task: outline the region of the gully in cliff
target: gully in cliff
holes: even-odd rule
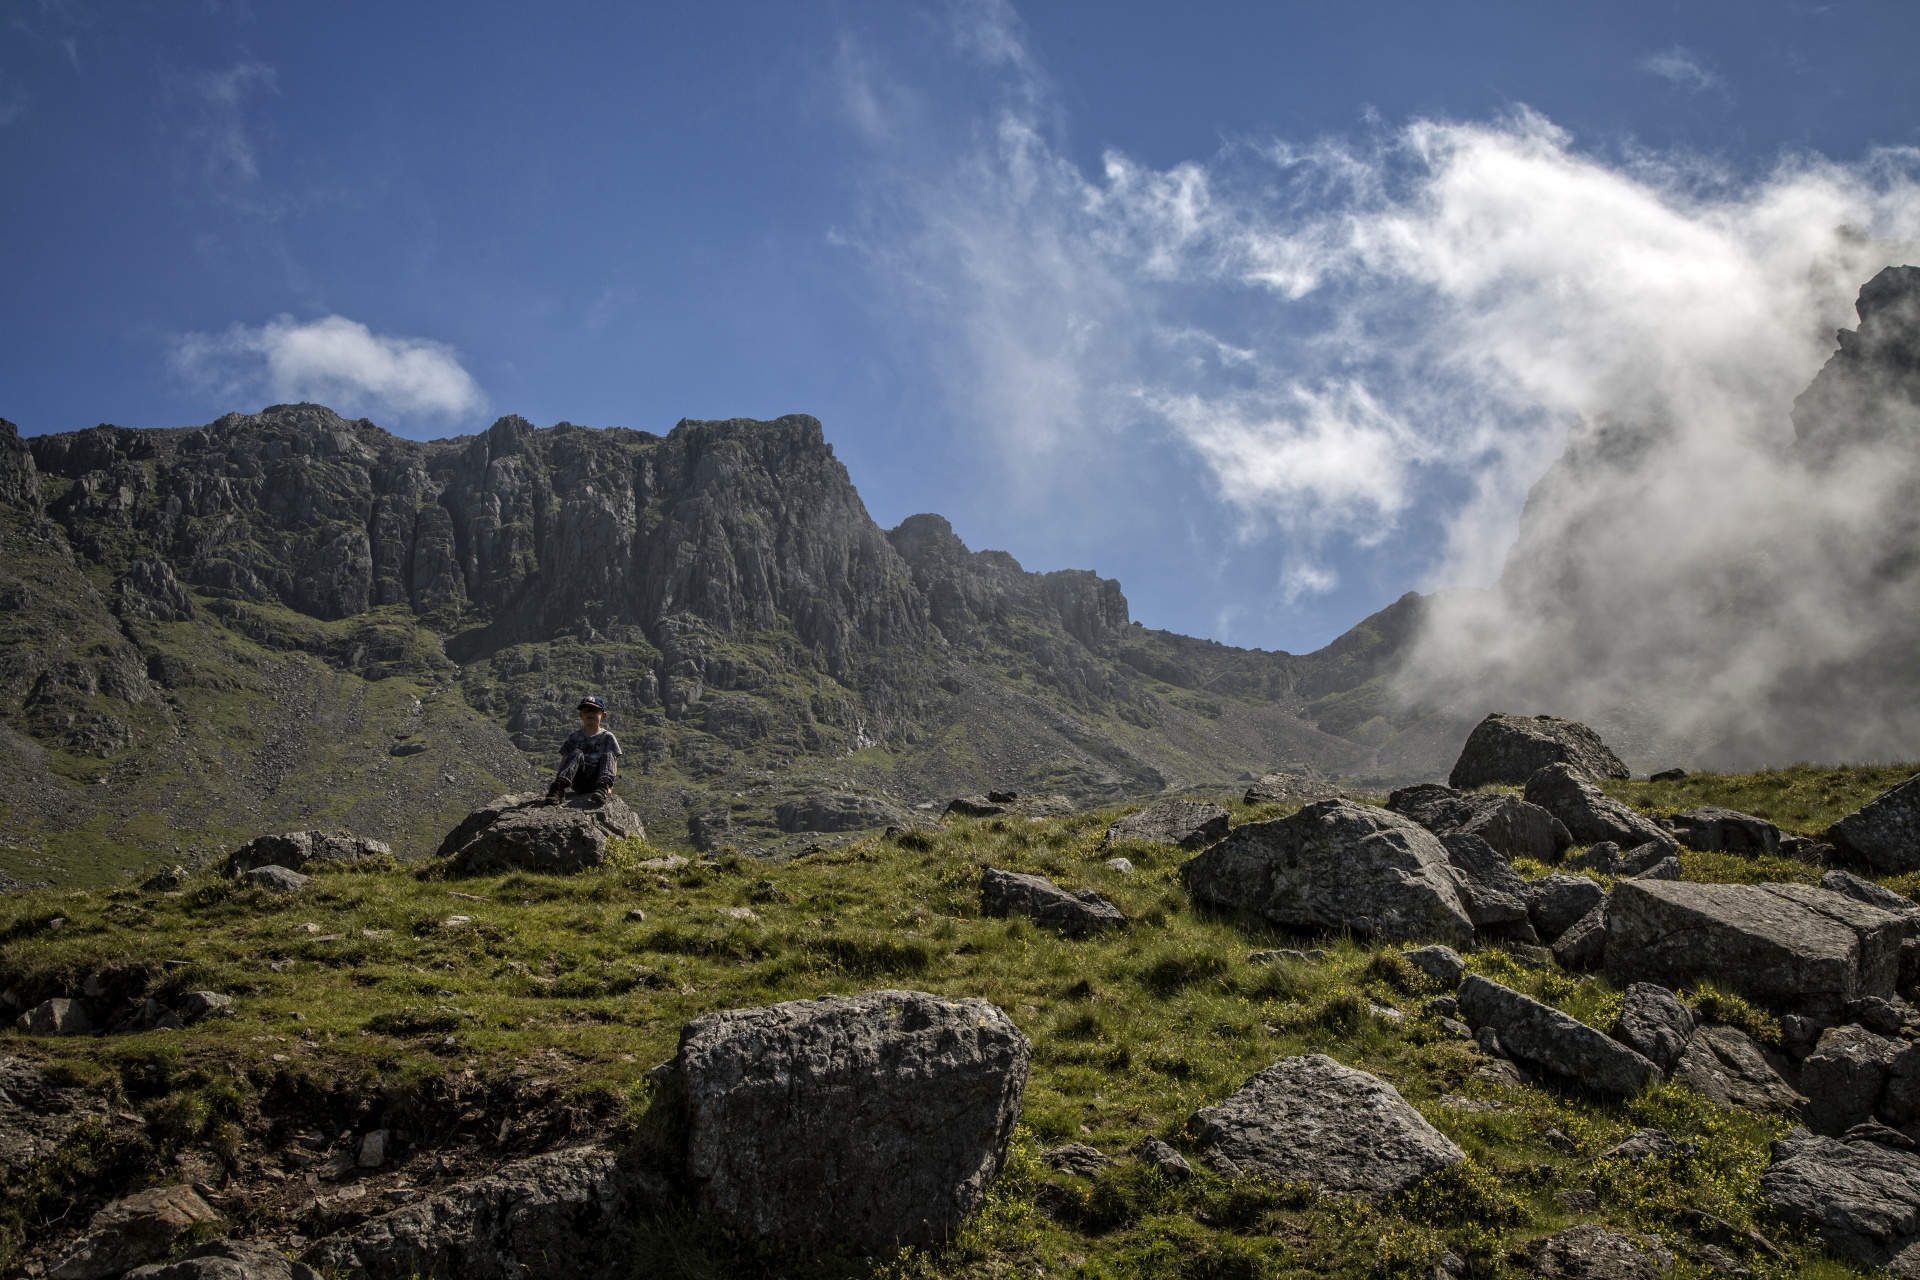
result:
[[[568,735],[561,747],[561,764],[547,791],[547,804],[564,804],[569,792],[584,794],[597,803],[602,803],[611,795],[621,749],[614,734],[601,727],[607,713],[603,702],[598,696],[586,696],[577,706],[582,726]]]

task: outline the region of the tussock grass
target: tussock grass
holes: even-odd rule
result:
[[[780,866],[732,856],[667,872],[641,868],[644,845],[584,876],[444,878],[384,864],[317,876],[303,893],[284,897],[203,875],[173,895],[28,892],[0,901],[0,983],[30,1000],[75,992],[91,973],[131,996],[210,988],[234,994],[233,1013],[178,1033],[36,1042],[6,1031],[3,1046],[105,1089],[147,1118],[145,1146],[131,1152],[89,1129],[32,1169],[0,1226],[0,1255],[31,1222],[83,1204],[100,1188],[154,1175],[175,1150],[196,1146],[240,1156],[259,1150],[258,1099],[272,1092],[348,1090],[395,1100],[454,1069],[492,1080],[524,1067],[620,1116],[644,1111],[647,1069],[671,1056],[682,1024],[708,1011],[896,985],[994,1000],[1035,1042],[1034,1071],[1012,1157],[983,1210],[950,1247],[884,1259],[771,1259],[688,1218],[639,1224],[635,1275],[708,1276],[862,1274],[910,1278],[1051,1274],[1102,1277],[1424,1276],[1450,1250],[1479,1277],[1500,1274],[1511,1246],[1571,1221],[1553,1193],[1583,1187],[1600,1193],[1602,1220],[1672,1238],[1690,1207],[1764,1230],[1791,1245],[1792,1262],[1769,1273],[1832,1271],[1816,1244],[1768,1219],[1756,1183],[1782,1122],[1716,1109],[1677,1087],[1616,1103],[1538,1087],[1506,1089],[1472,1078],[1479,1055],[1420,1009],[1438,989],[1390,947],[1337,937],[1306,941],[1190,906],[1177,876],[1181,850],[1131,845],[1132,875],[1105,867],[1107,812],[1047,822],[961,821],[891,840],[874,837]],[[1186,1119],[1280,1057],[1319,1052],[1387,1079],[1471,1158],[1403,1195],[1373,1205],[1209,1171],[1178,1185],[1124,1155],[1147,1135],[1187,1148]],[[1129,928],[1078,940],[978,913],[978,874],[989,863],[1105,893],[1130,916]],[[1469,967],[1607,1030],[1618,1017],[1621,995],[1606,983],[1492,945],[1469,953]],[[1648,1123],[1696,1145],[1689,1154],[1629,1167],[1592,1163],[1596,1153]],[[1065,1141],[1087,1142],[1122,1159],[1092,1180],[1050,1171],[1039,1152]],[[1659,809],[1800,795],[1790,786],[1743,790],[1724,780],[1658,796]],[[1823,822],[1831,796],[1872,794],[1882,773],[1819,784],[1807,775],[1798,826]],[[1762,1039],[1778,1038],[1777,1022],[1723,992],[1699,992],[1704,1007]],[[1325,959],[1250,964],[1252,950],[1325,947]],[[1734,869],[1688,857],[1688,876],[1730,878]],[[1495,1104],[1478,1112],[1441,1104],[1444,1096]],[[1550,1128],[1572,1137],[1572,1153],[1546,1141]]]

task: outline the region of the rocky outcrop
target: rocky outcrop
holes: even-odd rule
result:
[[[262,866],[280,866],[296,872],[304,871],[311,863],[349,864],[377,856],[391,856],[392,850],[384,842],[344,833],[305,830],[257,837],[231,854],[226,863],[227,875],[239,875]]]
[[[1842,855],[1878,874],[1896,874],[1920,869],[1920,774],[1884,792],[1830,827],[1825,837]]]
[[[1339,800],[1311,804],[1290,817],[1239,826],[1228,838],[1183,865],[1180,872],[1194,900],[1214,907],[1247,912],[1285,928],[1309,931],[1352,931],[1384,941],[1438,941],[1463,946],[1472,936],[1473,924],[1445,846],[1429,830],[1395,813]]]
[[[1689,848],[1699,851],[1724,851],[1754,855],[1779,853],[1781,834],[1773,822],[1734,810],[1716,806],[1701,806],[1674,815],[1673,822],[1680,841]]]
[[[1556,862],[1573,841],[1563,824],[1547,811],[1508,793],[1467,794],[1438,784],[1422,784],[1393,791],[1386,807],[1404,814],[1439,835],[1468,834],[1480,837],[1508,859],[1524,857],[1546,862]]]
[[[36,1064],[0,1053],[0,1185],[4,1185],[15,1172],[50,1154],[86,1119],[106,1119],[99,1102],[70,1083],[51,1081]]]
[[[1394,1194],[1435,1171],[1466,1159],[1464,1153],[1413,1109],[1390,1084],[1318,1054],[1283,1059],[1248,1079],[1242,1087],[1219,1104],[1196,1111],[1187,1124],[1211,1157],[1224,1157],[1240,1169],[1261,1174],[1277,1182],[1306,1182],[1329,1191],[1370,1196]]]
[[[304,1256],[316,1267],[357,1280],[403,1280],[424,1276],[457,1276],[465,1280],[516,1280],[533,1274],[560,1280],[598,1280],[617,1258],[614,1234],[638,1207],[658,1211],[666,1207],[666,1184],[622,1171],[614,1152],[598,1146],[559,1150],[506,1164],[487,1176],[463,1182],[315,1243]]]
[[[1093,890],[1064,891],[1044,877],[984,867],[981,882],[981,914],[996,917],[1022,915],[1070,937],[1106,928],[1124,926],[1126,917],[1111,903]]]
[[[164,1255],[176,1241],[193,1229],[218,1221],[218,1214],[190,1187],[175,1185],[151,1188],[110,1203],[94,1214],[85,1234],[47,1273],[51,1280],[110,1280]]]
[[[1595,1223],[1582,1223],[1547,1237],[1532,1241],[1517,1251],[1517,1259],[1526,1270],[1546,1280],[1660,1280],[1672,1270],[1674,1257],[1658,1240],[1648,1237],[1631,1237]]]
[[[852,793],[839,792],[810,796],[781,803],[775,807],[775,819],[780,830],[786,832],[815,832],[828,833],[859,830],[905,822],[905,816],[898,806],[876,798]]]
[[[486,874],[514,870],[551,874],[573,874],[604,863],[610,841],[624,837],[644,837],[644,829],[632,810],[615,795],[597,803],[593,797],[577,796],[558,806],[547,805],[540,794],[506,795],[468,817],[441,843],[442,856],[452,856],[451,869],[460,874]]]
[[[1760,1193],[1772,1209],[1788,1221],[1804,1223],[1814,1228],[1828,1248],[1841,1257],[1870,1266],[1885,1266],[1899,1276],[1920,1276],[1920,1272],[1920,1157],[1872,1141],[1844,1141],[1796,1130],[1773,1144],[1771,1166],[1760,1176]]]
[[[1450,774],[1449,785],[1462,790],[1491,785],[1523,785],[1535,772],[1552,765],[1567,765],[1586,778],[1629,778],[1629,770],[1592,730],[1583,724],[1550,716],[1522,717],[1493,713],[1471,732]]]
[[[835,997],[705,1015],[684,1027],[673,1071],[687,1108],[686,1172],[702,1212],[719,1225],[747,1237],[796,1248],[824,1245],[878,1253],[906,1245],[926,1247],[949,1239],[979,1203],[1005,1157],[1027,1080],[1031,1045],[1002,1010],[979,999],[951,1001],[915,991],[877,991],[850,998]]]
[[[1507,1054],[1530,1066],[1545,1069],[1600,1094],[1627,1096],[1662,1078],[1660,1068],[1634,1050],[1550,1006],[1475,974],[1464,979],[1457,995],[1461,1017],[1474,1029],[1492,1028]]]
[[[1187,800],[1171,800],[1150,805],[1115,822],[1107,830],[1103,842],[1130,841],[1171,845],[1190,850],[1198,850],[1225,837],[1229,831],[1230,817],[1228,810],[1211,803]]]
[[[1635,879],[1617,883],[1610,900],[1605,966],[1609,977],[1620,984],[1643,980],[1676,989],[1703,978],[1765,1005],[1811,1012],[1836,1012],[1862,996],[1892,996],[1905,926],[1902,918],[1832,892],[1796,884],[1729,885]]]
[[[1649,842],[1674,845],[1673,835],[1632,808],[1603,794],[1581,771],[1561,763],[1542,768],[1526,780],[1525,799],[1549,812],[1565,826],[1576,845],[1611,841],[1623,849],[1636,848]]]

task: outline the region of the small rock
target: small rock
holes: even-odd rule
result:
[[[640,861],[637,866],[644,869],[660,871],[676,870],[688,865],[688,859],[679,855],[670,854],[659,857]]]
[[[1696,1032],[1673,1070],[1673,1078],[1722,1106],[1798,1114],[1807,1101],[1780,1073],[1785,1061],[1776,1054],[1771,1055],[1737,1028],[1711,1025]]]
[[[1638,880],[1657,880],[1676,881],[1681,879],[1683,874],[1681,860],[1675,855],[1665,855],[1645,869],[1634,874],[1631,878]]]
[[[106,1280],[164,1255],[178,1238],[199,1225],[217,1221],[218,1215],[190,1187],[174,1185],[149,1189],[110,1203],[95,1214],[84,1237],[47,1272],[51,1280]]]
[[[990,793],[981,795],[956,798],[947,805],[946,813],[966,817],[980,818],[1004,815],[1015,798],[1012,793]],[[993,800],[992,795],[1005,795],[1009,798],[1004,801]]]
[[[1849,1142],[1871,1141],[1897,1150],[1911,1152],[1916,1150],[1916,1142],[1904,1133],[1876,1120],[1868,1120],[1850,1127],[1843,1136],[1843,1140]]]
[[[1374,1017],[1397,1027],[1405,1023],[1405,1015],[1397,1009],[1374,1002],[1369,1000],[1369,1011]]]
[[[236,876],[255,868],[277,865],[292,871],[302,871],[311,863],[353,863],[372,857],[392,855],[390,847],[379,841],[347,834],[308,830],[257,837],[230,855],[225,866],[228,876]]]
[[[473,812],[447,835],[439,847],[440,856],[452,858],[451,869],[465,875],[521,870],[547,874],[573,874],[604,863],[609,842],[624,837],[645,837],[644,827],[628,805],[617,796],[607,796],[603,803],[589,796],[574,796],[562,805],[548,805],[539,792],[502,796]]]
[[[1343,794],[1337,786],[1323,779],[1303,774],[1276,772],[1264,775],[1253,781],[1242,797],[1242,802],[1248,806],[1272,803],[1309,803],[1329,799],[1340,798]]]
[[[234,1000],[231,996],[213,991],[200,990],[187,992],[179,1001],[179,1011],[189,1022],[230,1010]]]
[[[1611,840],[1623,849],[1633,849],[1650,842],[1674,845],[1672,834],[1626,804],[1608,797],[1584,775],[1562,763],[1543,768],[1527,779],[1525,800],[1549,811],[1565,825],[1575,843],[1590,844]]]
[[[391,1140],[391,1130],[379,1129],[367,1133],[363,1138],[359,1147],[356,1163],[361,1168],[379,1168],[385,1163],[388,1146]]]
[[[1081,1143],[1072,1143],[1050,1149],[1042,1153],[1042,1159],[1050,1168],[1090,1178],[1101,1169],[1114,1163],[1113,1159],[1089,1145]]]
[[[1543,1140],[1556,1149],[1565,1153],[1571,1153],[1577,1150],[1577,1143],[1563,1131],[1556,1127],[1550,1127],[1543,1134]]]
[[[1440,1026],[1451,1035],[1457,1038],[1470,1040],[1474,1037],[1471,1029],[1464,1023],[1453,1017],[1441,1017],[1439,1021]]]
[[[442,928],[450,930],[462,928],[472,923],[472,917],[459,914],[452,914],[440,921]]]
[[[1604,899],[1579,920],[1562,932],[1552,945],[1551,953],[1562,967],[1577,971],[1597,968],[1603,963],[1608,936],[1608,901]]]
[[[1368,1074],[1342,1066],[1322,1054],[1283,1059],[1252,1077],[1233,1095],[1192,1115],[1188,1124],[1210,1154],[1223,1155],[1235,1165],[1282,1182],[1307,1181],[1330,1191],[1374,1195],[1397,1193],[1431,1172],[1466,1159],[1464,1153],[1409,1106],[1392,1086]]]
[[[1190,850],[1198,850],[1225,837],[1228,833],[1230,822],[1229,810],[1214,804],[1187,800],[1171,800],[1156,803],[1120,819],[1109,827],[1103,839],[1106,844],[1123,841],[1171,845]]]
[[[1470,1075],[1471,1079],[1503,1087],[1520,1088],[1530,1084],[1530,1077],[1511,1061],[1496,1058],[1477,1067]]]
[[[1780,851],[1780,831],[1776,825],[1764,819],[1719,806],[1703,806],[1674,815],[1673,822],[1682,843],[1696,851],[1724,851],[1749,855],[1776,854]]]
[[[646,914],[643,909],[636,907],[627,910],[624,916],[625,921],[636,923],[643,922],[647,919]]]
[[[983,869],[981,884],[981,909],[984,916],[1025,915],[1044,927],[1055,929],[1069,937],[1105,928],[1124,926],[1125,916],[1111,903],[1092,890],[1064,891],[1042,876],[1004,871],[989,867]]]
[[[266,865],[244,872],[244,877],[252,886],[279,893],[294,893],[304,888],[309,882],[310,877],[277,865]]]
[[[1524,1267],[1546,1280],[1659,1280],[1672,1270],[1673,1255],[1653,1239],[1635,1239],[1593,1223],[1583,1223],[1525,1245],[1518,1253]]]
[[[1681,1148],[1665,1131],[1655,1128],[1644,1128],[1636,1131],[1620,1143],[1599,1153],[1597,1160],[1622,1160],[1632,1163],[1651,1158],[1665,1158],[1678,1152]]]
[[[1554,1198],[1562,1208],[1571,1213],[1587,1213],[1598,1212],[1600,1205],[1600,1198],[1595,1191],[1588,1189],[1566,1189],[1556,1193]]]
[[[1487,1113],[1496,1112],[1504,1109],[1505,1104],[1495,1100],[1477,1099],[1455,1094],[1443,1094],[1437,1100],[1438,1105],[1447,1109],[1469,1113]]]
[[[1883,1036],[1896,1036],[1913,1018],[1913,1009],[1904,1002],[1878,997],[1867,997],[1847,1002],[1843,1016]]]
[[[1453,1017],[1457,1015],[1458,1009],[1458,1003],[1456,997],[1449,995],[1435,996],[1422,1005],[1423,1012],[1436,1017]]]
[[[1677,767],[1671,767],[1648,775],[1650,782],[1662,782],[1679,781],[1689,776],[1687,769]]]
[[[750,908],[742,906],[717,907],[714,912],[722,917],[741,922],[753,922],[759,919],[758,914]]]
[[[1104,866],[1120,874],[1130,874],[1134,869],[1134,865],[1125,857],[1115,857],[1106,860]]]
[[[1837,868],[1824,873],[1820,882],[1821,888],[1839,893],[1880,909],[1903,914],[1920,914],[1920,906],[1911,899],[1875,882]]]
[[[1456,986],[1465,972],[1465,964],[1460,955],[1451,948],[1441,945],[1432,945],[1413,949],[1403,953],[1404,959],[1422,973],[1444,986],[1450,988]]]
[[[143,892],[168,892],[178,889],[188,879],[188,873],[183,866],[175,865],[156,873],[143,882],[140,887]]]
[[[1616,1038],[1665,1071],[1673,1071],[1699,1023],[1696,1014],[1667,988],[1651,983],[1631,983],[1625,994]]]
[[[74,1035],[91,1033],[93,1026],[81,1001],[65,998],[53,998],[42,1002],[17,1018],[16,1025],[22,1032],[32,1035]]]
[[[1176,1181],[1184,1181],[1191,1178],[1194,1172],[1190,1164],[1177,1150],[1158,1138],[1147,1137],[1135,1149],[1136,1155],[1145,1163]]]
[[[1912,1275],[1911,1260],[1901,1256],[1915,1245],[1920,1218],[1920,1156],[1872,1142],[1847,1142],[1797,1129],[1773,1144],[1773,1164],[1760,1175],[1761,1194],[1773,1210],[1787,1220],[1814,1226],[1827,1247],[1842,1257],[1871,1266],[1893,1265],[1897,1275]]]
[[[1281,961],[1292,961],[1305,962],[1310,958],[1306,952],[1288,949],[1258,950],[1249,954],[1248,963],[1265,965]]]
[[[1490,1026],[1482,1026],[1474,1034],[1474,1038],[1479,1048],[1490,1057],[1497,1059],[1507,1059],[1508,1055],[1496,1029]]]

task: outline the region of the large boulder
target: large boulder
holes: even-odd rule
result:
[[[1920,869],[1920,773],[1883,793],[1830,827],[1825,838],[1845,857],[1879,874],[1894,874]]]
[[[1547,811],[1507,792],[1466,794],[1438,784],[1421,784],[1393,791],[1386,807],[1409,817],[1440,836],[1457,833],[1476,835],[1509,859],[1524,857],[1547,862],[1557,861],[1573,840],[1563,824]]]
[[[1181,866],[1181,874],[1194,900],[1211,906],[1250,913],[1288,929],[1312,931],[1352,931],[1385,941],[1439,941],[1461,946],[1472,938],[1473,924],[1445,846],[1427,829],[1397,813],[1338,799],[1312,803],[1289,817],[1241,825],[1224,840]]]
[[[1799,884],[1730,885],[1635,879],[1618,882],[1610,896],[1605,971],[1615,983],[1646,981],[1677,989],[1705,978],[1752,1001],[1813,1014],[1834,1013],[1860,997],[1893,995],[1905,922],[1903,918],[1836,893]]]
[[[304,1263],[290,1259],[275,1249],[260,1243],[221,1238],[193,1246],[174,1261],[146,1265],[127,1272],[122,1280],[324,1280],[320,1273]]]
[[[502,796],[463,820],[442,843],[439,854],[452,857],[452,869],[459,874],[484,874],[517,870],[551,874],[573,874],[601,864],[612,839],[644,836],[644,827],[623,800],[611,795],[600,801],[588,796],[574,796],[561,806],[549,805],[539,793]]]
[[[1607,899],[1607,891],[1589,877],[1554,874],[1545,877],[1529,886],[1528,901],[1531,919],[1541,938],[1551,943]]]
[[[928,1246],[949,1240],[979,1203],[1005,1158],[1028,1076],[1031,1046],[1005,1012],[981,999],[949,1000],[919,992],[877,991],[850,998],[835,997],[706,1015],[684,1027],[674,1069],[688,1109],[686,1171],[703,1212],[720,1225],[748,1237],[794,1248],[829,1246],[879,1253],[903,1246]]]
[[[1904,1047],[1901,1042],[1883,1037],[1857,1025],[1850,1024],[1823,1030],[1813,1053],[1802,1062],[1799,1075],[1800,1090],[1808,1100],[1804,1115],[1808,1126],[1816,1132],[1838,1137],[1855,1125],[1873,1118],[1890,1077],[1893,1064]]]
[[[1812,1225],[1828,1248],[1842,1257],[1870,1266],[1884,1266],[1900,1277],[1920,1276],[1920,1183],[1920,1156],[1871,1141],[1841,1141],[1797,1129],[1772,1145],[1773,1163],[1760,1177],[1760,1193],[1774,1211],[1787,1220]]]
[[[1695,1032],[1671,1074],[1673,1079],[1721,1106],[1797,1114],[1807,1101],[1783,1076],[1784,1059],[1767,1051],[1736,1027],[1710,1024]]]
[[[1673,822],[1680,840],[1689,848],[1699,851],[1725,851],[1752,855],[1777,854],[1780,850],[1781,834],[1777,826],[1768,820],[1719,806],[1701,806],[1674,815]]]
[[[228,856],[226,874],[236,876],[262,866],[279,866],[297,872],[304,871],[310,863],[354,863],[370,857],[391,856],[391,848],[380,841],[344,833],[305,830],[256,837]]]
[[[981,886],[981,909],[984,916],[1001,917],[1020,914],[1070,937],[1105,928],[1123,926],[1126,918],[1113,904],[1092,890],[1065,891],[1043,876],[983,867]]]
[[[1230,812],[1219,805],[1191,800],[1169,800],[1150,805],[1113,823],[1106,832],[1103,843],[1131,841],[1172,845],[1191,850],[1198,850],[1228,835]]]
[[[898,807],[880,799],[849,792],[832,792],[785,801],[775,807],[775,819],[780,831],[828,833],[859,830],[906,822],[905,815]]]
[[[1575,844],[1593,844],[1609,840],[1623,849],[1633,849],[1651,842],[1675,845],[1673,834],[1623,803],[1605,795],[1581,771],[1564,764],[1554,764],[1538,771],[1526,780],[1525,799],[1549,812],[1567,828]]]
[[[401,1280],[424,1276],[460,1277],[464,1280],[514,1280],[533,1275],[561,1280],[584,1280],[601,1275],[614,1259],[613,1233],[630,1219],[633,1207],[665,1208],[665,1182],[651,1185],[623,1172],[613,1150],[591,1146],[555,1151],[512,1162],[484,1176],[460,1183],[314,1243],[304,1257],[316,1267],[357,1280]]]
[[[1413,1109],[1389,1083],[1318,1054],[1283,1059],[1249,1078],[1239,1090],[1215,1106],[1199,1109],[1187,1124],[1209,1153],[1279,1182],[1307,1182],[1328,1191],[1371,1196],[1394,1194],[1435,1171],[1466,1159],[1464,1153]]]
[[[1492,713],[1472,731],[1449,777],[1449,785],[1463,790],[1490,785],[1522,785],[1541,768],[1558,764],[1570,766],[1586,777],[1627,779],[1630,771],[1590,728],[1577,722],[1549,716],[1524,717]]]
[[[1661,1069],[1640,1054],[1569,1015],[1479,975],[1470,975],[1462,982],[1457,996],[1461,1018],[1474,1029],[1492,1028],[1509,1056],[1573,1081],[1599,1094],[1628,1096],[1661,1079]]]
[[[107,1280],[165,1255],[175,1242],[190,1231],[218,1221],[218,1215],[190,1186],[172,1185],[151,1188],[112,1202],[95,1213],[84,1236],[47,1273],[51,1280]]]
[[[1528,885],[1505,857],[1478,835],[1465,832],[1450,832],[1439,837],[1458,876],[1462,900],[1476,929],[1497,928],[1528,920]]]

